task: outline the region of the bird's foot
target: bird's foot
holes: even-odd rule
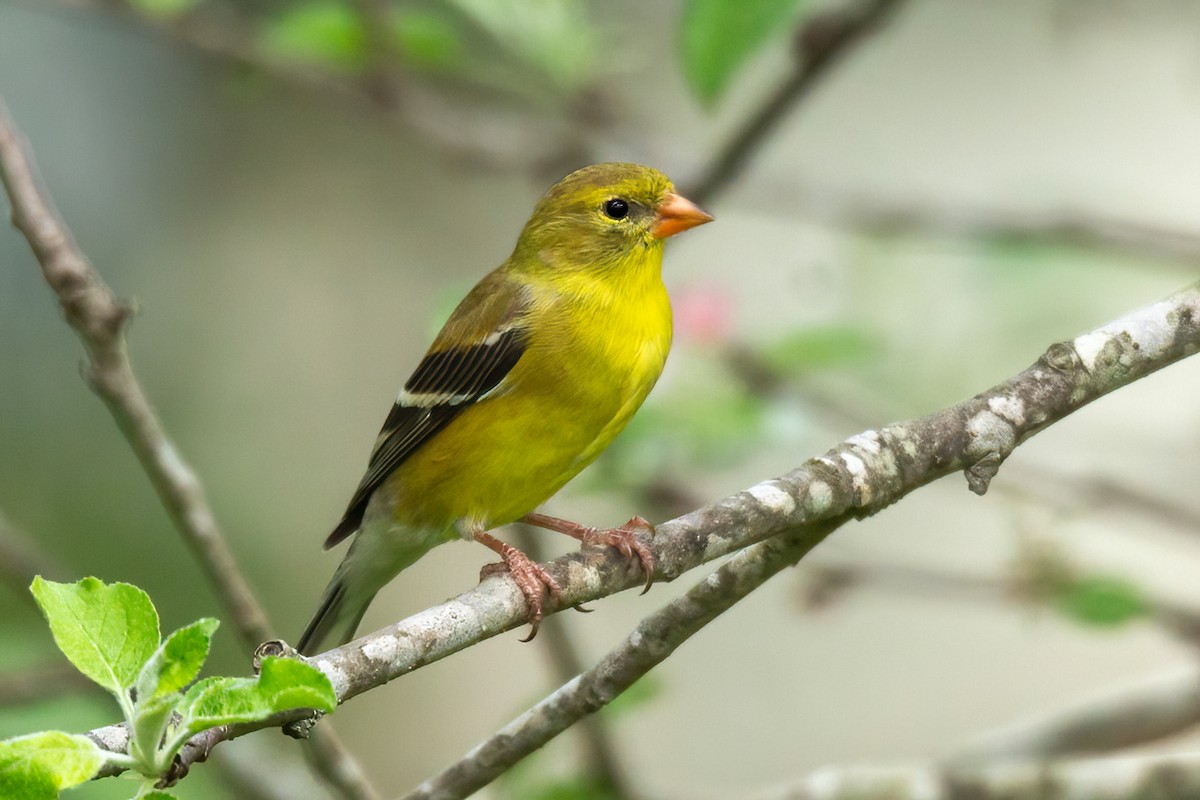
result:
[[[615,547],[626,559],[632,561],[636,559],[647,577],[642,595],[649,591],[653,581],[656,562],[653,552],[636,538],[636,533],[643,532],[652,536],[655,532],[655,527],[647,520],[639,516],[634,517],[618,528],[601,529],[541,514],[530,514],[523,518],[525,523],[566,534],[577,539],[585,546],[594,545]]]
[[[543,618],[543,598],[547,593],[555,602],[561,598],[561,588],[553,577],[545,568],[533,561],[521,551],[486,534],[474,537],[499,554],[503,560],[502,563],[485,565],[479,574],[481,579],[503,572],[509,573],[525,598],[528,614],[528,621],[531,627],[529,635],[520,641],[529,642],[536,636]]]
[[[586,529],[581,540],[584,546],[592,545],[609,546],[616,548],[627,560],[632,561],[636,558],[646,576],[646,581],[641,594],[648,592],[652,584],[656,562],[653,552],[636,538],[636,533],[643,532],[652,536],[655,532],[654,526],[647,520],[639,516],[635,516],[622,526],[609,529],[599,529],[592,527]]]

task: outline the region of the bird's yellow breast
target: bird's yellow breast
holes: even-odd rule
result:
[[[490,528],[516,520],[541,504],[595,459],[628,423],[660,376],[671,344],[671,307],[661,279],[661,246],[639,251],[617,268],[624,271],[620,280],[588,273],[556,278],[553,285],[532,283],[534,314],[526,351],[495,394],[468,408],[396,470],[385,486],[393,495],[397,523],[460,532],[469,527]]]

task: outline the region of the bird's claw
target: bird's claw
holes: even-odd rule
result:
[[[481,570],[480,575],[481,579],[503,572],[508,572],[524,596],[528,612],[528,621],[531,627],[529,635],[519,641],[529,642],[536,636],[543,618],[543,595],[547,593],[556,603],[561,597],[561,588],[551,574],[543,567],[515,548],[507,547],[501,555],[504,562],[486,565]]]
[[[632,561],[636,558],[646,576],[646,581],[641,594],[648,592],[653,582],[656,560],[651,550],[636,538],[637,532],[645,532],[652,536],[656,533],[654,525],[640,516],[635,516],[620,527],[608,529],[586,528],[581,538],[583,545],[597,545],[614,547],[628,560]]]

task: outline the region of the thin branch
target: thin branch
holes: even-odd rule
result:
[[[512,169],[515,160],[523,170],[542,171],[549,165],[574,164],[591,160],[579,129],[589,121],[578,113],[571,113],[565,133],[543,122],[517,121],[512,115],[484,110],[481,106],[468,109],[446,102],[448,94],[442,90],[421,91],[428,82],[404,69],[399,46],[390,35],[389,9],[383,0],[354,0],[361,18],[371,20],[365,28],[369,62],[367,69],[344,72],[276,54],[260,44],[262,20],[231,3],[207,4],[207,8],[175,15],[148,14],[132,0],[58,0],[63,6],[113,15],[152,35],[178,42],[213,61],[236,70],[249,70],[292,84],[319,90],[378,113],[386,124],[419,133],[444,156],[494,168]],[[496,87],[488,87],[486,93],[496,100]],[[594,99],[584,104],[590,109],[597,104]],[[469,96],[477,87],[466,84]],[[517,91],[510,98],[522,98]]]
[[[1191,800],[1200,794],[1200,753],[1077,760],[1050,763],[1038,762],[1001,763],[969,771],[948,771],[934,764],[911,765],[830,767],[816,771],[798,782],[755,795],[755,800],[1010,800],[1014,798],[1076,798],[1092,800]]]
[[[632,635],[595,667],[572,680],[471,751],[457,763],[406,796],[404,800],[453,800],[477,791],[576,722],[599,710],[660,662],[697,631],[783,567],[800,559],[840,523],[826,523],[826,530],[811,530],[789,546],[790,537],[779,537],[739,552],[730,562],[679,599],[642,621]],[[1097,697],[1055,714],[998,732],[963,751],[958,761],[975,765],[997,758],[1048,756],[1105,751],[1151,742],[1190,728],[1200,720],[1200,677],[1193,666],[1182,672],[1177,672]],[[965,582],[942,580],[942,584],[962,590]]]
[[[588,716],[580,721],[578,731],[584,747],[588,774],[611,799],[633,800],[635,794],[629,783],[612,739],[606,719],[598,716]],[[583,672],[584,664],[571,632],[559,618],[543,626],[541,630],[543,650],[550,662],[556,682],[564,683]],[[533,534],[529,526],[520,524],[515,526],[514,536],[517,540],[517,546],[535,561],[542,561],[542,537]]]
[[[264,612],[255,599],[224,540],[206,500],[198,478],[167,435],[135,375],[125,349],[123,329],[132,309],[118,300],[76,244],[40,185],[32,160],[5,107],[0,102],[0,174],[12,205],[12,223],[24,234],[42,268],[43,276],[56,294],[68,324],[77,332],[88,354],[87,383],[104,402],[144,468],[173,522],[205,569],[205,573],[229,613],[241,639],[252,647],[271,636]]]
[[[354,7],[361,23],[367,45],[368,69],[363,78],[363,89],[379,107],[394,112],[399,110],[403,85],[403,75],[399,67],[402,55],[393,32],[392,10],[386,0],[354,0]]]
[[[1177,270],[1194,274],[1196,262],[1200,255],[1200,231],[1159,225],[1100,214],[1085,209],[1027,210],[975,206],[958,201],[949,204],[905,198],[894,200],[863,196],[847,196],[833,187],[811,187],[800,200],[800,213],[807,218],[877,236],[895,236],[915,233],[990,240],[1072,246],[1085,249],[1118,251],[1139,258],[1153,259]]]
[[[803,590],[805,606],[813,610],[823,610],[844,596],[849,590],[866,586],[921,597],[1001,603],[1017,603],[1033,607],[1052,607],[1089,571],[1069,561],[1063,554],[1039,552],[1020,558],[1010,574],[1002,576],[971,575],[935,568],[882,563],[842,562],[811,565]],[[1151,591],[1144,591],[1142,596],[1146,618],[1185,644],[1194,647],[1200,646],[1200,610],[1156,595]]]
[[[155,15],[145,13],[129,0],[59,0],[62,5],[84,11],[108,14],[131,23],[138,29],[179,42],[210,58],[223,62],[235,68],[252,68],[266,75],[277,77],[302,86],[308,86],[370,104],[374,98],[355,82],[326,71],[272,57],[257,44],[255,26],[243,17],[233,4],[226,4],[219,19],[208,20],[203,14]]]
[[[10,585],[15,589],[17,595],[36,607],[32,594],[28,590],[33,578],[38,575],[53,579],[59,579],[66,575],[65,570],[48,555],[35,546],[31,537],[0,513],[0,581]]]
[[[0,708],[23,705],[46,700],[60,698],[67,693],[98,693],[99,687],[80,673],[69,663],[56,659],[52,662],[0,672]]]
[[[958,471],[965,471],[971,490],[983,494],[1005,458],[1022,442],[1099,397],[1200,350],[1200,280],[1175,295],[1069,341],[1053,344],[1030,368],[967,401],[929,415],[858,434],[782,478],[766,481],[725,499],[658,526],[656,535],[645,542],[657,557],[656,579],[670,581],[692,568],[780,534],[848,516],[861,518],[876,513],[922,485]],[[492,576],[460,596],[309,660],[328,675],[340,703],[502,632],[525,624],[527,612],[523,595],[508,576]],[[556,611],[641,585],[643,576],[622,557],[608,549],[570,554],[546,565],[563,590]],[[293,712],[262,723],[238,726],[206,734],[189,753],[207,753],[215,743],[266,727],[284,725],[303,716]],[[123,751],[129,736],[120,725],[92,731],[92,736],[108,750]]]
[[[982,734],[955,751],[945,762],[955,767],[974,768],[990,762],[1048,758],[1072,755],[1104,753],[1153,743],[1195,728],[1200,722],[1200,665],[1187,665],[1125,685],[1111,688],[1061,709],[1048,712],[1027,720]]]
[[[1157,495],[1127,481],[1119,481],[1104,474],[1074,475],[1042,466],[1026,465],[1013,474],[1016,484],[1015,490],[1024,495],[1035,495],[1041,502],[1061,508],[1080,508],[1093,515],[1116,509],[1134,512],[1193,537],[1200,533],[1200,509],[1174,498]]]
[[[758,111],[749,116],[712,161],[705,171],[685,193],[698,203],[706,204],[743,170],[753,156],[797,104],[809,95],[843,58],[872,33],[878,30],[902,4],[904,0],[866,0],[858,4],[812,15],[797,34],[795,43],[797,60],[796,68],[768,97]]]
[[[217,780],[228,788],[231,797],[241,800],[328,800],[336,796],[323,787],[313,782],[304,768],[297,763],[301,755],[293,749],[277,749],[276,743],[262,739],[243,742],[241,746],[226,748],[211,766]]]
[[[677,649],[685,641],[786,566],[794,563],[849,517],[800,529],[793,535],[778,536],[744,550],[676,600],[642,620],[628,638],[587,671],[580,674],[486,740],[445,771],[405,796],[405,800],[457,800],[473,794],[581,719],[600,710]]]
[[[312,732],[308,740],[308,745],[305,749],[313,768],[341,797],[356,800],[381,800],[382,796],[371,783],[362,767],[335,735],[332,728],[328,729],[321,728]]]
[[[42,269],[43,275],[56,295],[68,324],[77,332],[88,354],[87,381],[92,390],[103,400],[142,465],[179,533],[183,536],[231,618],[242,642],[251,649],[271,636],[267,616],[241,572],[209,506],[200,481],[166,433],[135,374],[125,348],[124,327],[132,309],[116,297],[76,243],[41,185],[30,150],[17,130],[4,104],[0,99],[0,176],[12,205],[12,222],[28,241]],[[347,800],[374,800],[376,795],[360,789],[368,784],[359,767],[329,729],[315,758],[320,762],[330,761],[330,773],[344,776],[357,773],[357,779],[338,784]]]

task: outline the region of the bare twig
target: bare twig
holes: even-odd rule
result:
[[[133,3],[126,0],[59,0],[63,5],[85,11],[95,11],[113,15],[152,35],[169,38],[185,45],[204,55],[237,68],[248,68],[304,86],[309,86],[340,96],[366,102],[372,101],[370,96],[355,82],[327,71],[311,68],[299,63],[283,61],[266,53],[258,44],[254,25],[243,17],[234,4],[225,4],[220,20],[209,20],[202,14],[164,15],[158,16],[144,13]]]
[[[1200,666],[1187,665],[1129,684],[1107,689],[1101,693],[1069,706],[979,736],[954,752],[944,763],[955,767],[974,768],[994,761],[1036,759],[1109,752],[1155,742],[1191,729],[1200,724]]]
[[[65,570],[47,554],[43,552],[32,543],[32,538],[0,513],[0,580],[12,586],[18,595],[36,607],[32,594],[27,590],[33,578],[37,575],[53,579],[65,577]]]
[[[243,643],[251,649],[270,637],[270,626],[265,613],[240,570],[218,526],[198,478],[170,440],[137,379],[126,352],[123,328],[131,312],[128,305],[117,299],[73,239],[38,180],[34,163],[5,106],[0,100],[0,176],[11,202],[13,225],[25,235],[42,269],[43,275],[56,294],[68,324],[77,332],[88,354],[87,382],[105,403],[141,463],[175,525],[201,565],[202,570],[226,608]],[[357,772],[359,780],[339,784],[347,800],[372,800],[376,795],[362,792],[361,787],[369,786],[353,759],[330,729],[315,757],[319,762],[336,761],[329,773],[344,776]]]
[[[589,715],[579,721],[578,732],[584,745],[588,774],[613,799],[631,800],[635,795],[627,780],[616,748],[613,743],[606,720],[602,717]],[[560,618],[542,626],[543,652],[547,654],[557,682],[564,683],[583,672],[584,664],[573,637]],[[519,548],[536,561],[543,561],[541,538],[533,534],[529,525],[515,525]]]
[[[1093,514],[1119,509],[1136,513],[1193,537],[1200,532],[1200,510],[1184,503],[1177,499],[1154,494],[1126,481],[1119,481],[1102,474],[1074,475],[1042,466],[1026,465],[1012,474],[1016,484],[1014,490],[1025,496],[1036,496],[1040,501],[1058,508],[1079,508]]]
[[[1200,253],[1200,231],[1169,227],[1099,214],[1093,211],[1071,209],[1024,211],[1013,209],[974,206],[960,202],[949,204],[905,198],[893,200],[862,196],[847,196],[833,187],[819,187],[806,192],[801,201],[801,213],[810,219],[878,236],[915,233],[1004,241],[1069,245],[1081,248],[1122,252],[1136,257],[1152,259],[1193,275]]]
[[[93,691],[99,692],[99,687],[76,670],[74,666],[59,659],[49,663],[0,672],[0,708],[21,705],[61,697],[68,692],[86,693]]]
[[[300,755],[293,750],[276,751],[269,745],[276,744],[265,739],[260,741],[246,741],[243,746],[229,748],[211,765],[217,780],[226,785],[237,800],[329,800],[336,796],[313,781],[306,770],[295,768]]]
[[[1016,798],[1074,798],[1092,800],[1191,800],[1200,794],[1200,753],[1078,760],[1051,763],[1037,762],[1000,763],[968,771],[949,771],[930,764],[883,766],[830,767],[816,771],[798,782],[757,794],[756,800],[958,800],[1012,800]]]
[[[883,563],[840,562],[810,566],[803,589],[805,606],[813,610],[823,610],[854,588],[867,586],[918,596],[958,600],[963,599],[996,603],[1020,603],[1036,607],[1056,604],[1088,573],[1054,548],[1039,547],[1037,552],[1022,555],[1009,575],[999,576],[969,575],[936,568]],[[1200,647],[1200,610],[1145,591],[1142,597],[1146,618],[1191,647]]]
[[[355,0],[359,14],[368,23],[365,30],[370,60],[366,69],[342,71],[278,54],[263,46],[259,33],[263,20],[244,8],[250,4],[208,3],[192,12],[174,15],[148,14],[131,0],[58,0],[63,6],[111,14],[148,33],[177,42],[216,62],[235,69],[250,70],[278,80],[315,89],[378,113],[385,122],[403,130],[415,130],[447,157],[495,168],[541,171],[554,164],[587,162],[589,149],[579,129],[591,119],[574,112],[565,121],[565,134],[556,123],[525,114],[511,113],[484,106],[448,103],[444,75],[432,82],[442,88],[424,91],[430,85],[403,68],[398,46],[391,34],[390,9],[384,0]],[[498,95],[493,85],[486,90],[492,100]],[[477,96],[468,82],[465,96]],[[578,103],[592,109],[597,101]]]
[[[354,6],[361,21],[367,45],[369,64],[368,71],[364,77],[364,89],[378,106],[393,112],[398,110],[401,99],[402,81],[403,76],[400,70],[401,56],[393,30],[390,7],[386,0],[354,0]]]
[[[334,734],[331,728],[314,730],[310,736],[306,752],[314,769],[330,787],[335,789],[341,797],[356,800],[381,800],[381,795],[370,782],[361,766]]]
[[[932,414],[860,433],[782,478],[771,480],[659,526],[655,537],[646,541],[655,554],[658,580],[672,580],[689,569],[780,534],[850,516],[863,517],[878,512],[920,486],[957,471],[965,471],[971,490],[983,494],[1003,461],[1020,443],[1099,397],[1200,350],[1200,285],[1198,281],[1175,295],[1069,341],[1053,344],[1029,369],[966,401]],[[526,624],[527,610],[523,594],[508,576],[493,576],[460,596],[309,660],[325,672],[341,702],[504,631]],[[550,612],[642,585],[642,577],[621,555],[608,550],[573,553],[547,565],[561,588],[561,600]],[[233,727],[207,736],[209,743],[299,719],[293,712],[263,723]],[[121,751],[129,736],[120,725],[92,731],[92,736],[107,749]]]
[[[870,34],[878,30],[902,4],[903,0],[866,0],[855,6],[836,9],[813,15],[796,35],[797,64],[795,69],[769,96],[761,107],[747,118],[702,174],[685,193],[698,203],[706,204],[744,169],[749,160],[795,106],[809,94],[842,58],[846,56]]]
[[[252,647],[271,636],[267,620],[218,528],[197,477],[167,435],[135,375],[125,349],[123,329],[132,309],[118,300],[76,244],[40,185],[32,160],[5,107],[0,102],[0,175],[11,202],[13,224],[25,235],[42,268],[43,275],[56,294],[68,324],[77,332],[88,354],[87,383],[105,403],[138,458],[176,526],[204,568],[204,572],[227,609],[242,641]]]
[[[786,566],[793,564],[846,519],[807,527],[793,535],[780,536],[745,549],[689,591],[640,622],[628,638],[587,671],[580,674],[486,740],[445,771],[413,790],[404,800],[457,800],[471,795],[576,722],[604,707],[677,649],[686,640]]]

